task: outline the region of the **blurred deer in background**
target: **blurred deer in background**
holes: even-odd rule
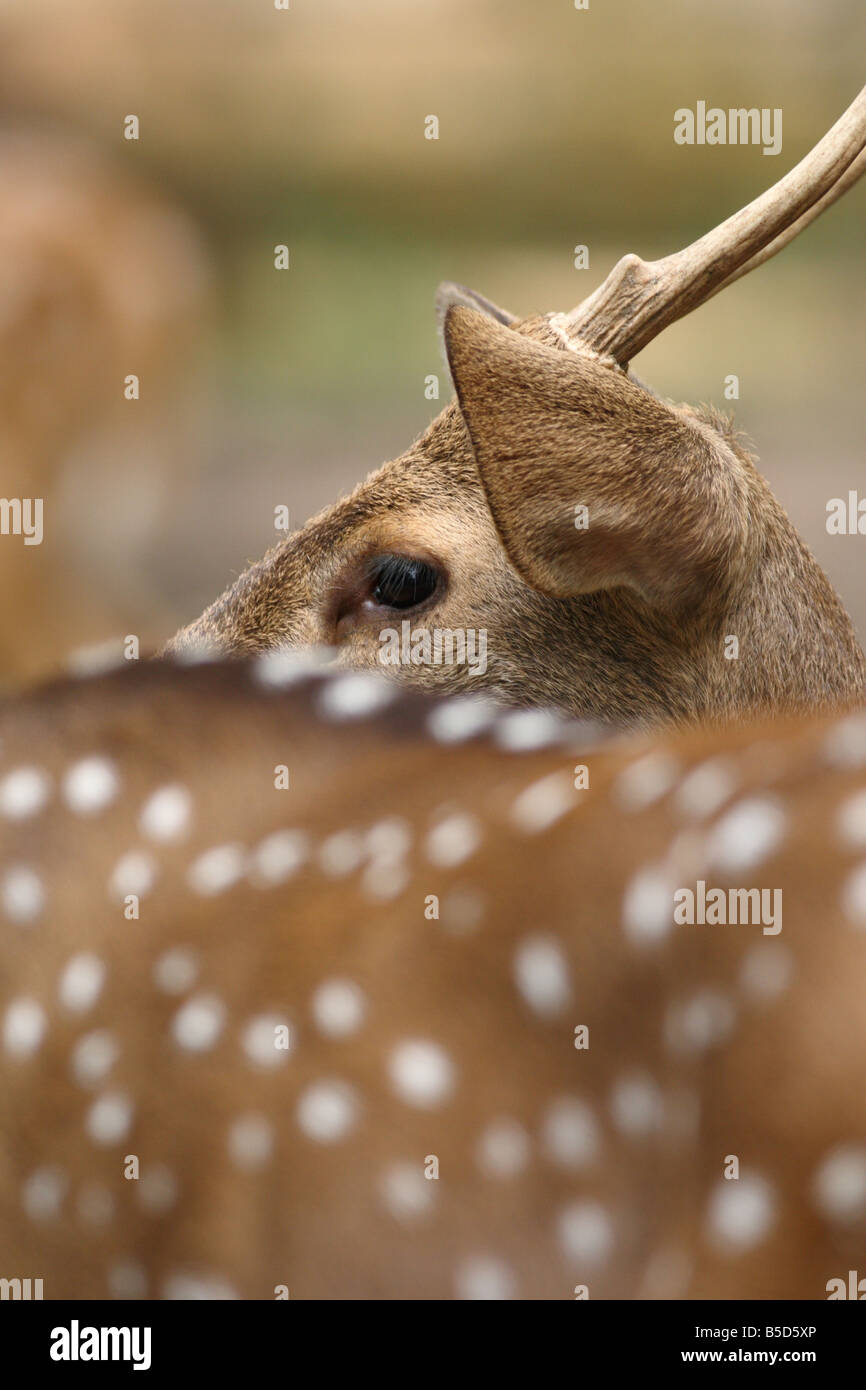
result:
[[[70,449],[98,426],[125,424],[116,468],[127,485],[138,435],[130,413],[138,408],[123,399],[125,375],[138,374],[149,394],[187,359],[204,304],[205,264],[196,237],[184,217],[141,189],[88,146],[57,134],[7,130],[0,133],[0,447],[4,501],[42,500],[43,532],[40,543],[28,544],[8,526],[0,538],[0,580],[7,598],[0,619],[0,681],[9,682],[57,668],[73,646],[128,631],[131,593],[114,599],[74,562],[56,507],[61,471]]]
[[[779,250],[859,178],[866,164],[866,88],[812,152],[774,187],[688,248],[652,265],[627,255],[595,293],[573,312],[517,320],[473,292],[448,284],[440,290],[439,311],[457,398],[411,448],[265,556],[169,645],[173,651],[204,641],[221,653],[252,653],[283,645],[336,644],[345,665],[372,668],[383,664],[382,630],[431,629],[446,633],[484,632],[488,655],[483,672],[459,663],[401,660],[390,673],[429,690],[489,689],[507,703],[556,706],[569,713],[640,725],[727,720],[762,713],[860,704],[866,688],[866,665],[845,609],[727,422],[714,413],[662,402],[627,372],[630,359],[663,329]]]
[[[280,652],[249,662],[181,669],[162,663],[42,690],[5,709],[0,808],[0,1278],[42,1278],[45,1298],[824,1298],[846,1288],[866,1249],[866,1017],[862,1004],[866,949],[866,718],[861,714],[617,743],[534,710],[500,712],[471,697],[432,702],[365,673],[315,673]],[[773,910],[683,917],[674,905],[703,886],[725,902],[773,900]]]

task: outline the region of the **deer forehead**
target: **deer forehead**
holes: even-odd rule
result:
[[[409,489],[388,498],[387,507],[330,531],[331,552],[327,558],[330,572],[353,561],[391,552],[446,561],[452,573],[474,570],[493,563],[499,549],[491,521],[483,507],[479,488],[475,500],[458,494],[443,481],[441,495],[428,493],[420,499]],[[424,485],[429,489],[429,477]]]

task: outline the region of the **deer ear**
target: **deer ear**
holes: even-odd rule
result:
[[[477,292],[463,285],[454,282],[446,281],[438,286],[435,299],[437,325],[441,337],[444,333],[444,324],[450,309],[459,305],[479,312],[508,327],[516,321],[516,316],[496,305]]]
[[[675,608],[731,577],[747,546],[751,485],[746,466],[708,424],[662,402],[614,368],[585,353],[547,346],[458,304],[447,311],[444,334],[449,364],[491,513],[509,560],[531,586],[554,597],[567,597],[622,585],[631,586],[653,604]]]

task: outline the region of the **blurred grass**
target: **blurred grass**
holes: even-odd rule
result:
[[[448,256],[433,248],[382,239],[370,242],[322,239],[293,241],[291,271],[275,272],[269,246],[247,245],[231,270],[232,294],[226,298],[222,345],[223,369],[249,399],[275,397],[302,407],[305,402],[352,412],[361,402],[422,399],[423,376],[436,371],[447,385],[434,330],[432,293],[440,279],[453,278],[469,283],[520,315],[573,306],[593,290],[628,246],[594,245],[590,270],[575,271],[570,248],[519,248],[491,253],[486,248],[466,247]],[[815,391],[841,404],[858,393],[862,377],[863,320],[852,304],[852,287],[862,275],[861,259],[852,253],[816,255],[793,247],[751,280],[745,279],[669,330],[636,359],[635,369],[665,395],[723,401],[723,377],[733,371],[741,377],[741,406],[758,395],[767,410],[790,404],[792,396]]]

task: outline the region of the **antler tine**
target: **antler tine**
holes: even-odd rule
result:
[[[866,170],[866,147],[864,147],[845,172],[829,190],[792,224],[761,251],[752,257],[729,276],[708,295],[707,300],[774,256],[793,240],[811,223],[853,186]]]
[[[646,262],[632,254],[623,257],[600,287],[563,320],[569,338],[616,359],[623,367],[669,324],[686,315],[726,286],[776,253],[855,182],[866,167],[866,86],[833,127],[805,157],[776,184],[691,245],[656,262]]]

